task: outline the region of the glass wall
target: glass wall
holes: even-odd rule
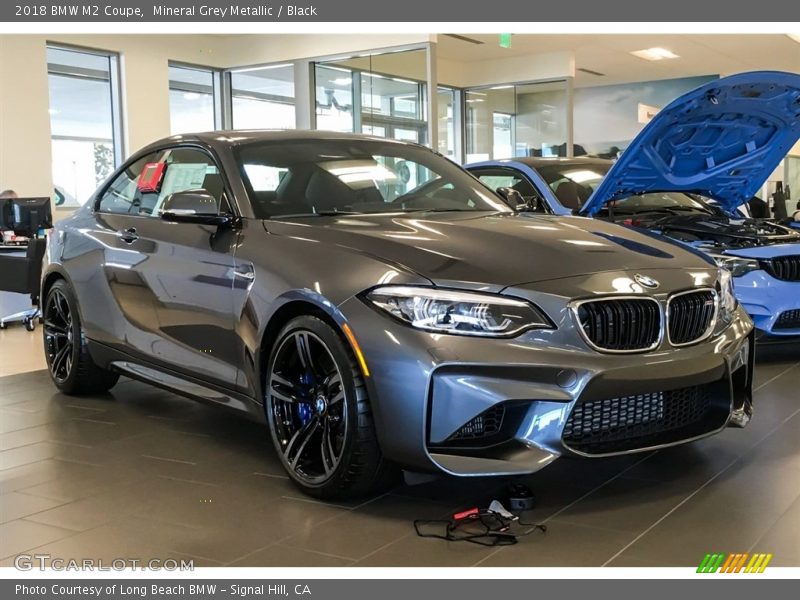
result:
[[[625,84],[579,88],[574,91],[574,125],[575,155],[593,154],[614,159],[624,149],[658,111],[679,96],[707,82],[717,78],[717,76],[695,77]]]
[[[220,123],[217,108],[217,102],[219,83],[219,74],[211,69],[174,65],[170,64],[169,69],[169,93],[171,134],[211,131],[220,127]]]
[[[457,138],[458,116],[459,112],[457,104],[458,100],[458,92],[454,89],[439,87],[437,97],[437,104],[438,152],[454,160],[458,160],[457,153]]]
[[[528,84],[515,86],[516,110],[516,134],[514,156],[567,156],[567,98],[566,83],[562,81],[554,82]]]
[[[507,85],[465,90],[466,131],[467,135],[467,162],[519,156],[567,156],[567,94],[565,81]]]
[[[74,207],[82,205],[95,190],[112,172],[121,158],[122,146],[119,112],[118,62],[117,55],[49,46],[47,52],[52,154],[52,172],[57,206]]]
[[[284,64],[233,70],[230,73],[232,127],[238,129],[292,129],[296,127],[295,109],[294,64]]]
[[[515,103],[514,86],[509,85],[465,91],[466,162],[513,157],[515,121],[516,108]]]
[[[316,129],[341,132],[351,132],[355,131],[353,94],[354,87],[353,70],[348,68],[315,64]]]
[[[785,162],[785,176],[784,191],[786,195],[787,209],[787,214],[791,215],[798,210],[800,210],[800,156],[795,156],[791,155],[786,157]]]
[[[423,143],[428,139],[425,95],[426,63],[426,49],[421,49],[353,57],[345,57],[314,64],[316,109],[316,129],[353,132]]]

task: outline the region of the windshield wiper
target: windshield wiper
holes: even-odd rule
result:
[[[420,212],[435,213],[458,212],[467,212],[471,213],[480,212],[501,212],[491,209],[448,208],[403,208],[386,212],[397,213],[411,213]]]
[[[288,214],[274,215],[270,217],[271,219],[294,218],[317,217],[322,217],[346,215],[361,215],[367,213],[356,211],[334,210],[326,210],[324,211],[316,211],[312,212]]]

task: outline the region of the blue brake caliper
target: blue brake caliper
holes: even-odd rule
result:
[[[311,406],[309,403],[301,402],[296,404],[296,414],[302,426],[307,424],[313,415],[313,411]],[[300,379],[301,385],[310,387],[313,383],[310,374],[303,374]]]

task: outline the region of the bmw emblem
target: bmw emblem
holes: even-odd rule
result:
[[[660,284],[658,281],[651,277],[637,273],[634,275],[634,279],[637,283],[646,288],[650,289],[654,289],[658,288]]]

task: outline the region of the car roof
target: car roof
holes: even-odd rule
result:
[[[516,157],[502,161],[492,161],[500,164],[511,161],[523,164],[532,168],[536,169],[550,165],[564,165],[568,166],[595,165],[599,164],[606,165],[610,165],[614,162],[605,158],[583,156],[583,157]]]
[[[237,146],[260,142],[278,142],[328,140],[366,140],[417,146],[418,144],[374,136],[369,136],[360,134],[315,130],[263,130],[251,129],[249,130],[223,130],[193,133],[174,135],[157,141],[147,146],[147,148],[156,147],[172,144],[195,142],[210,146]]]

